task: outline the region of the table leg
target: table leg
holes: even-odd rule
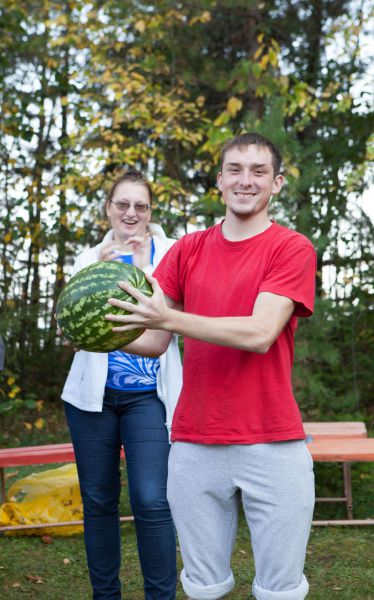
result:
[[[351,470],[351,466],[349,462],[344,462],[343,464],[344,482],[344,486],[346,501],[348,519],[353,519],[353,506],[352,491]]]

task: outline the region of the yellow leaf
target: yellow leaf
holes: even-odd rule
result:
[[[202,23],[209,22],[211,19],[211,15],[209,11],[205,11],[201,14],[200,19],[200,20]]]
[[[7,384],[10,386],[12,386],[14,384],[15,380],[15,378],[13,377],[9,377],[7,380]]]
[[[5,243],[9,243],[12,239],[12,232],[7,232],[9,233],[6,233],[3,239]]]
[[[271,47],[269,50],[269,56],[270,62],[273,67],[276,67],[278,62],[278,59],[277,54]]]
[[[85,229],[83,228],[78,228],[76,231],[76,236],[78,239],[82,237],[85,233]]]
[[[211,15],[209,11],[204,11],[202,14],[192,17],[189,23],[189,26],[191,26],[198,22],[203,23],[209,22],[211,19]]]
[[[111,81],[112,77],[113,77],[111,71],[107,70],[103,73],[102,78],[102,80],[107,83],[107,82]]]
[[[232,97],[228,100],[226,109],[231,116],[235,116],[241,109],[243,105],[242,101],[238,98],[236,97]]]
[[[35,403],[37,411],[40,412],[42,410],[44,402],[43,400],[37,400]]]
[[[24,426],[27,430],[31,430],[32,428],[32,424],[28,422],[24,422]]]
[[[264,45],[260,45],[257,49],[253,57],[254,60],[257,60],[263,51],[264,49]]]
[[[66,96],[62,96],[60,100],[62,106],[66,106],[68,103],[68,98]]]
[[[262,70],[265,70],[269,62],[269,55],[267,54],[263,56],[259,64]]]
[[[35,422],[34,420],[34,425],[36,429],[43,429],[45,425],[45,422],[43,418],[38,418]]]
[[[290,166],[288,169],[288,173],[293,177],[297,179],[298,178],[300,177],[300,172],[298,168],[294,166]]]
[[[12,388],[10,392],[9,390],[8,397],[12,399],[16,397],[16,396],[21,390],[19,386],[16,386]]]
[[[146,24],[144,20],[138,20],[134,25],[135,29],[141,33],[143,33],[144,32],[146,28]]]
[[[261,44],[264,38],[264,33],[260,33],[257,37],[258,44],[259,43]]]
[[[227,124],[230,118],[230,114],[226,111],[223,111],[214,121],[213,123],[215,127],[221,127],[226,124]]]

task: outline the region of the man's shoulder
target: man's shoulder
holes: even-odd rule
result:
[[[187,248],[192,248],[205,242],[212,239],[216,235],[218,224],[203,230],[199,230],[186,234],[180,238],[179,242]]]
[[[302,247],[306,247],[314,250],[314,247],[311,241],[303,234],[297,231],[285,226],[281,225],[277,223],[274,223],[274,240],[278,242],[281,245],[286,244],[290,244],[294,246]]]

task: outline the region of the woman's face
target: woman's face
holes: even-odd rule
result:
[[[106,206],[106,212],[109,220],[114,231],[115,238],[125,240],[134,236],[144,236],[146,232],[151,216],[150,198],[148,189],[141,183],[125,181],[118,184],[111,200]]]

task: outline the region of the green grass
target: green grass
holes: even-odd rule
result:
[[[24,537],[0,538],[0,597],[9,600],[24,598],[46,600],[87,600],[91,598],[82,535],[66,538],[53,538],[53,543],[46,545],[38,537]],[[374,556],[374,538],[372,530],[356,528],[333,528],[316,528],[312,530],[308,551],[305,571],[310,584],[310,593],[307,600],[344,600],[374,600],[374,573],[370,558]],[[123,597],[129,600],[143,600],[142,583],[136,549],[136,544],[133,524],[127,523],[122,526],[122,565],[121,578],[123,582]],[[227,596],[228,600],[247,600],[250,596],[249,592],[254,573],[248,531],[242,519],[232,562],[236,583],[234,591]],[[178,583],[177,600],[186,598]]]
[[[17,600],[21,598],[45,600],[89,600],[91,596],[82,534],[69,537],[54,537],[51,544],[44,544],[38,536],[0,536],[0,598],[6,600]],[[373,567],[374,547],[374,527],[314,527],[311,533],[307,554],[305,572],[310,584],[309,600],[374,600],[374,571]],[[14,420],[6,428],[6,434],[2,441],[9,445],[48,443],[67,440],[68,436],[59,407],[54,406],[53,415],[42,414],[47,424],[43,431],[22,429],[23,420],[32,421],[32,419]],[[234,591],[225,598],[229,600],[248,600],[252,597],[250,591],[254,570],[249,533],[242,515],[232,562],[236,585]],[[127,600],[143,600],[142,582],[136,548],[135,532],[133,523],[125,523],[122,527],[122,566],[123,598]],[[355,518],[373,518],[374,476],[371,463],[353,465],[352,478]],[[342,475],[340,465],[319,464],[315,467],[317,486],[317,495],[342,495]],[[329,505],[317,504],[314,518],[345,518],[344,505],[334,504]],[[52,464],[40,468],[28,467],[8,469],[7,485],[32,471],[53,468]],[[123,477],[121,501],[121,514],[130,514],[126,477]],[[185,596],[179,583],[176,600],[184,600]],[[182,561],[178,552],[179,569]]]

